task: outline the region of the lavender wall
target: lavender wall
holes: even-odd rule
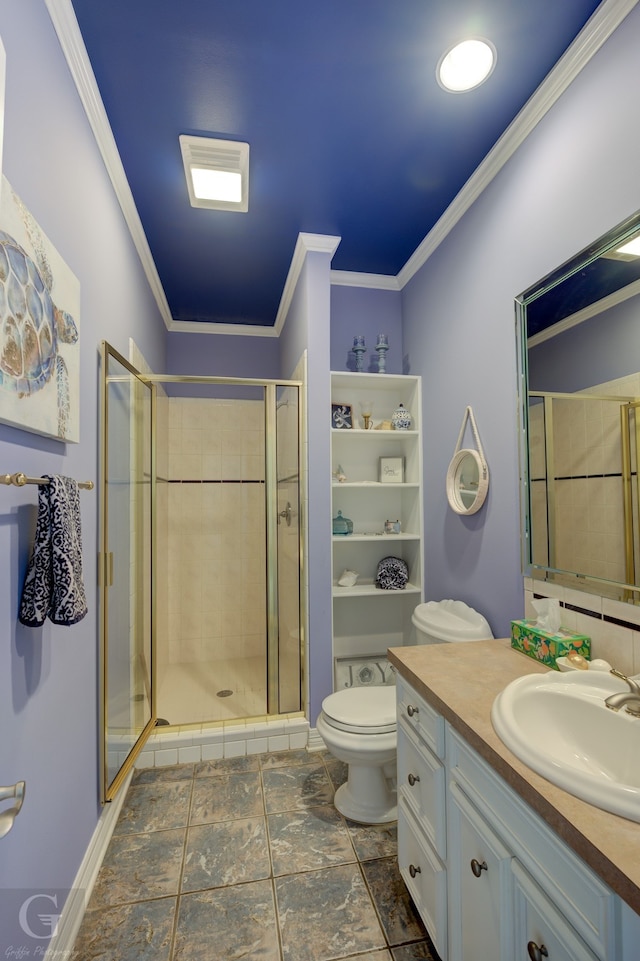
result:
[[[611,381],[617,378],[636,373],[640,370],[640,299],[636,296],[609,309],[605,312],[563,332],[552,339],[543,342],[528,351],[528,376],[530,389],[546,391],[575,391]]]
[[[280,349],[277,337],[261,337],[171,332],[166,333],[166,344],[167,374],[221,376],[266,379],[276,379],[282,375],[280,369]]]
[[[8,56],[4,148],[4,174],[79,280],[81,292],[81,403],[80,444],[68,445],[0,425],[0,471],[33,474],[60,472],[81,479],[98,479],[98,350],[104,337],[126,356],[129,336],[133,336],[155,370],[165,368],[163,327],[51,23],[42,0],[4,0],[0,8],[0,34]],[[33,533],[37,487],[1,487],[0,545],[0,784],[26,780],[26,800],[12,832],[0,841],[0,887],[5,889],[71,886],[99,816],[97,707],[98,637],[96,577],[98,499],[96,491],[81,493],[85,572],[89,614],[74,627],[27,628],[17,625],[17,608]],[[16,923],[7,897],[0,898],[0,931],[3,951]]]
[[[330,253],[311,251],[307,253],[281,337],[281,361],[283,377],[290,375],[306,349],[308,357],[306,394],[308,414],[308,431],[306,452],[308,477],[307,532],[308,636],[307,640],[309,697],[309,718],[313,726],[319,713],[322,700],[332,689],[331,591],[331,495],[329,479],[330,451],[330,436],[324,419],[318,421],[319,413],[330,409],[329,345],[330,335],[330,297],[329,293]]]
[[[523,615],[523,596],[520,569],[514,311],[514,297],[639,207],[638,171],[640,164],[640,127],[629,123],[628,105],[640,93],[637,53],[640,42],[640,11],[637,7],[573,83],[436,252],[403,291],[404,344],[414,373],[423,374],[425,471],[425,588],[426,598],[460,597],[484,612],[497,636],[508,634],[510,618]],[[461,518],[448,508],[445,495],[445,479],[465,407],[472,404],[490,469],[490,492],[485,507],[476,515]]]
[[[331,369],[335,371],[355,370],[355,356],[351,350],[354,335],[364,335],[367,351],[363,357],[364,371],[378,372],[378,355],[375,350],[378,333],[386,333],[390,347],[386,354],[386,373],[408,373],[408,359],[403,357],[402,318],[402,301],[400,291],[341,286],[333,284],[331,288]]]

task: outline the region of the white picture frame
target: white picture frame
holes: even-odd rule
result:
[[[392,484],[394,483],[399,484],[404,483],[404,458],[396,456],[390,457],[379,457],[379,479],[380,483]]]

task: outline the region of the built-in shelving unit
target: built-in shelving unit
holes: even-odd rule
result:
[[[332,536],[333,626],[333,657],[358,656],[381,653],[388,647],[408,643],[412,631],[411,614],[423,597],[422,445],[420,424],[421,406],[421,383],[417,376],[336,372],[331,375],[332,404],[344,404],[351,408],[352,428],[331,428],[332,467],[332,517],[339,511],[353,522],[353,534]],[[381,590],[374,585],[378,564],[386,555],[402,558],[409,568],[409,583],[400,591]],[[402,482],[380,482],[380,458],[402,458],[404,470]],[[384,421],[390,422],[394,411],[400,403],[412,414],[411,430],[374,429]],[[354,587],[340,587],[337,580],[345,569],[358,572],[358,580]],[[372,429],[364,430],[361,403],[372,400]],[[400,522],[400,533],[384,533],[385,521]],[[334,477],[340,466],[346,478],[342,483]]]

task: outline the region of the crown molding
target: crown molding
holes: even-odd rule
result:
[[[589,319],[610,309],[640,293],[640,279],[593,303],[527,339],[527,347],[532,348],[556,336]]]
[[[600,48],[637,4],[640,0],[603,0],[583,29],[481,163],[397,275],[400,289],[406,285],[434,252],[545,115]]]
[[[327,254],[331,259],[340,242],[341,238],[336,236],[306,233],[300,232],[298,236],[292,259],[280,302],[274,327],[276,336],[280,335],[286,319],[300,274],[308,253],[317,252]]]
[[[332,286],[344,286],[374,289],[399,291],[401,288],[397,276],[358,272],[332,270],[330,274],[330,281]]]
[[[274,326],[209,322],[187,321],[177,321],[172,319],[168,326],[169,332],[210,334],[216,334],[236,336],[267,337],[278,337],[279,333]]]
[[[149,284],[161,315],[168,330],[173,321],[165,293],[156,268],[122,163],[72,5],[70,0],[44,0],[48,11],[107,171]]]

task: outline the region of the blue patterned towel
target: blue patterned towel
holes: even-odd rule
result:
[[[71,625],[81,620],[88,613],[82,574],[81,520],[78,483],[71,478],[56,475],[48,478],[50,483],[39,486],[39,504],[34,547],[25,578],[19,614],[20,623],[33,627],[41,626],[47,616],[54,624]]]

